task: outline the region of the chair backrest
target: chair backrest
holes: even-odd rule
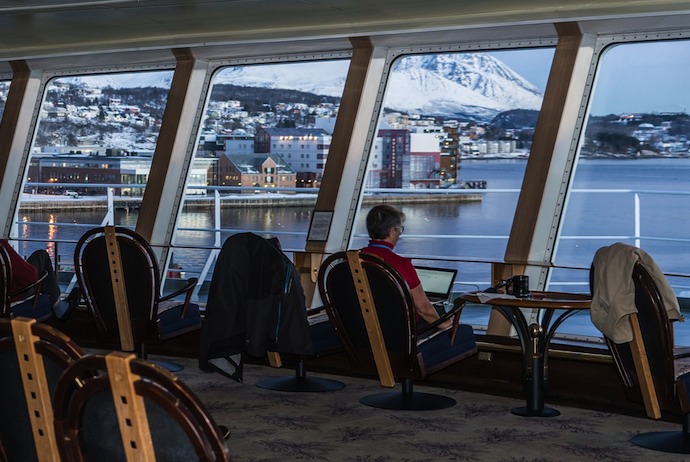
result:
[[[52,397],[57,385],[59,378],[66,368],[83,355],[79,347],[69,338],[52,327],[38,323],[34,319],[16,318],[12,320],[0,320],[0,368],[3,372],[0,382],[0,460],[17,461],[57,461],[57,442],[53,431],[52,408]]]
[[[417,341],[414,305],[407,284],[399,273],[386,262],[376,256],[356,251],[350,254],[352,261],[348,261],[348,252],[338,252],[326,259],[320,268],[318,282],[322,300],[340,338],[353,370],[362,373],[378,373],[382,379],[380,364],[377,370],[375,350],[381,346],[373,345],[369,334],[371,329],[367,327],[360,302],[363,288],[357,288],[351,264],[360,264],[370,291],[372,303],[369,310],[376,315],[384,349],[395,377],[411,378],[422,378],[417,358]]]
[[[630,400],[644,403],[648,417],[657,419],[661,417],[660,409],[678,410],[678,403],[675,392],[674,353],[673,327],[669,320],[662,296],[652,277],[642,264],[635,263],[632,276],[635,292],[634,299],[637,312],[629,316],[634,337],[631,342],[617,344],[609,339],[605,338]]]
[[[94,318],[101,333],[106,335],[106,340],[119,341],[124,351],[131,351],[135,348],[132,343],[143,343],[154,335],[157,312],[157,302],[160,295],[160,274],[155,254],[148,243],[137,232],[121,227],[99,227],[88,231],[80,238],[75,249],[75,272],[87,306]]]
[[[2,317],[10,317],[10,303],[11,281],[11,265],[10,258],[5,248],[0,244],[0,296],[3,304],[1,314]]]
[[[174,461],[225,461],[231,459],[221,432],[206,409],[189,388],[169,372],[151,363],[136,359],[134,355],[121,352],[114,352],[107,355],[90,355],[82,358],[65,371],[55,393],[55,428],[63,460],[141,461],[146,462],[157,460]]]
[[[0,245],[0,295],[2,303],[0,310],[0,317],[10,318],[17,316],[24,316],[33,318],[39,321],[43,321],[49,319],[52,315],[52,305],[50,298],[47,294],[41,294],[43,283],[47,275],[45,272],[39,272],[38,279],[34,282],[22,288],[13,290],[13,277],[12,258],[4,245]],[[12,299],[18,296],[19,300],[25,300],[13,304]]]

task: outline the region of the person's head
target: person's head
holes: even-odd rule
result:
[[[394,244],[402,233],[405,216],[403,212],[389,205],[384,204],[373,207],[369,212],[366,219],[366,224],[368,233],[371,239],[380,240],[386,240],[391,239]]]

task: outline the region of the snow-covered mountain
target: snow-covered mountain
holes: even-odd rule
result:
[[[493,56],[482,53],[460,53],[454,54],[423,55],[403,57],[394,64],[388,85],[385,107],[391,110],[427,115],[440,115],[448,117],[468,117],[483,120],[492,119],[497,113],[513,109],[540,109],[543,95],[537,88]],[[214,82],[253,87],[292,89],[328,96],[341,96],[347,72],[348,61],[344,60],[232,67],[222,70],[215,78]],[[119,87],[170,86],[172,71],[105,75],[76,78],[89,85]]]
[[[235,67],[227,68],[218,73],[214,81],[215,83],[254,87],[258,87],[278,89],[292,89],[327,96],[341,97],[345,82],[349,61],[345,60],[331,61],[304,62],[281,64]]]
[[[402,58],[392,69],[386,100],[386,107],[395,110],[422,114],[451,116],[458,115],[465,115],[482,119],[493,117],[496,113],[514,109],[540,109],[543,95],[537,88],[497,59],[489,55],[481,53],[465,54],[411,56]]]
[[[104,88],[108,87],[115,88],[135,88],[152,87],[169,88],[172,82],[173,70],[165,71],[131,72],[127,73],[105,74],[97,74],[75,77],[64,77],[57,80],[62,83],[69,83],[77,85],[84,85],[88,87],[99,88]]]
[[[492,119],[497,113],[513,109],[540,109],[543,96],[540,90],[496,58],[484,53],[446,54],[403,57],[395,64],[391,72],[385,105],[389,109],[404,112],[429,115],[464,116],[480,119]],[[267,66],[249,66],[226,69],[218,75],[216,82],[237,85],[295,89],[328,96],[341,96],[347,70],[347,61],[331,61],[329,62],[280,64]]]

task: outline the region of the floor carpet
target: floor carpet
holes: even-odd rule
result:
[[[275,462],[300,461],[389,462],[483,461],[508,462],[594,461],[620,462],[633,461],[690,461],[690,456],[661,453],[638,447],[628,441],[632,435],[644,431],[681,430],[678,424],[562,406],[558,406],[561,416],[548,418],[522,417],[511,414],[511,408],[525,405],[520,400],[453,390],[415,386],[415,390],[433,392],[454,398],[458,403],[450,409],[431,411],[391,411],[372,408],[358,403],[362,396],[383,391],[374,380],[349,377],[329,377],[346,382],[346,387],[340,391],[321,393],[277,392],[256,387],[257,380],[272,376],[289,376],[295,371],[252,365],[245,366],[243,383],[237,383],[219,374],[200,372],[194,359],[181,359],[185,368],[177,374],[200,398],[218,424],[229,426],[231,433],[228,443],[234,461],[258,461]]]

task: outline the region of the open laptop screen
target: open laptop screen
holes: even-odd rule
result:
[[[431,300],[444,300],[449,298],[457,272],[457,270],[453,269],[416,266],[415,267],[423,289],[427,296]]]

